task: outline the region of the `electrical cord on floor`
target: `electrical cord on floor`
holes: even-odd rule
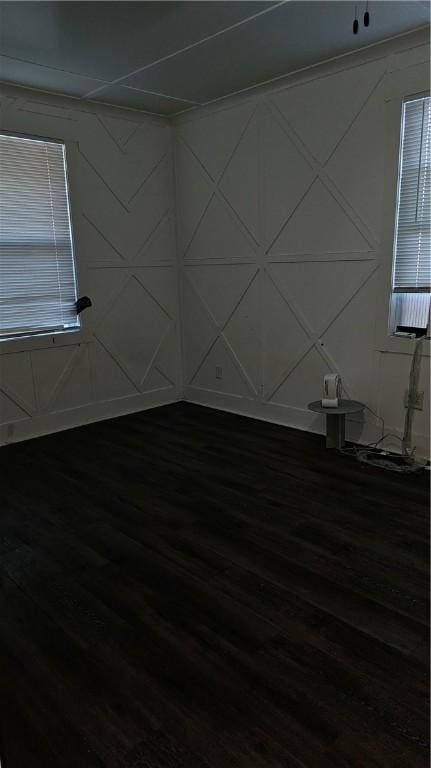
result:
[[[422,466],[413,460],[413,454],[408,457],[394,451],[383,449],[382,444],[385,440],[391,438],[399,441],[400,445],[404,444],[402,438],[393,433],[385,433],[385,419],[376,413],[368,406],[364,406],[375,418],[381,422],[381,437],[377,440],[364,445],[358,445],[339,448],[339,452],[353,457],[362,463],[375,466],[397,472],[410,473],[422,469]]]
[[[373,450],[380,454],[382,450],[377,447],[386,439],[392,437],[402,443],[402,438],[393,433],[385,433],[385,422],[384,418],[375,413],[369,406],[365,405],[365,407],[375,418],[381,422],[381,436],[377,441],[373,441],[362,446],[354,446],[342,448],[338,450],[343,453],[356,455],[361,451],[368,449]],[[398,456],[397,452],[385,451],[385,455],[391,455]]]
[[[365,405],[365,408],[378,420],[380,420],[382,426],[381,429],[382,429],[381,436],[380,440],[384,439],[385,435],[385,423],[384,418],[380,416],[375,412],[367,405]]]
[[[401,438],[393,433],[385,433],[385,420],[365,404],[365,408],[381,423],[381,437],[377,440],[362,446],[357,445],[337,449],[341,453],[351,456],[364,463],[388,469],[397,472],[409,473],[416,472],[429,467],[428,463],[415,459],[415,447],[411,448],[412,418],[412,403],[413,395],[417,393],[421,352],[420,349],[423,342],[431,340],[428,334],[416,340],[410,371],[408,395],[403,437]],[[401,453],[384,449],[382,443],[390,437],[401,442]]]
[[[392,438],[398,440],[401,444],[402,442],[402,438],[394,433],[386,433],[378,440],[374,442],[367,444],[367,447],[373,447],[377,448],[382,442],[388,438]]]
[[[410,473],[419,471],[426,468],[426,464],[422,464],[414,460],[414,450],[407,456],[394,451],[386,450],[379,447],[386,439],[391,438],[398,440],[403,446],[403,439],[393,433],[385,433],[385,422],[382,416],[378,416],[370,407],[364,406],[382,423],[382,434],[379,439],[362,446],[358,445],[339,448],[338,451],[343,454],[352,456],[363,464],[371,465],[401,473]]]
[[[337,452],[353,457],[362,463],[376,466],[397,472],[410,473],[425,469],[427,465],[414,460],[413,456],[407,456],[393,451],[381,450],[378,446],[387,436],[396,437],[398,436],[388,434],[383,437],[376,445],[372,444],[361,446],[355,446],[339,448]]]

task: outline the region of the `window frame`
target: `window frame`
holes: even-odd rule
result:
[[[405,290],[403,291],[394,289],[394,284],[396,272],[396,255],[399,232],[399,223],[401,180],[404,147],[405,113],[406,104],[413,103],[424,98],[430,99],[430,94],[422,94],[416,95],[412,98],[408,97],[403,98],[401,104],[401,122],[399,136],[399,147],[398,170],[396,205],[394,226],[393,245],[392,271],[391,280],[391,293],[388,317],[389,331],[390,335],[396,335],[398,326],[403,324],[398,322],[400,313],[402,309],[403,296],[408,295],[426,295],[430,298],[430,290],[422,287],[422,290]],[[428,323],[425,330],[418,326],[417,329],[422,331],[422,335],[428,334],[430,321],[428,311]]]
[[[0,129],[2,134],[37,140],[63,144],[64,149],[67,192],[72,245],[74,258],[75,278],[77,290],[77,295],[84,295],[89,292],[85,289],[87,281],[87,273],[80,257],[81,249],[79,245],[79,232],[76,225],[78,217],[74,214],[72,200],[77,198],[75,191],[78,187],[75,173],[78,149],[78,143],[61,137],[54,137],[5,128]],[[0,356],[6,354],[73,345],[78,345],[88,340],[90,335],[87,319],[84,312],[80,317],[80,326],[75,328],[37,333],[26,336],[17,336],[0,340]]]
[[[429,68],[427,63],[419,63],[403,70],[395,69],[387,73],[385,87],[385,134],[387,138],[383,192],[380,263],[377,296],[375,334],[375,349],[380,352],[413,355],[416,339],[405,337],[395,336],[391,329],[394,317],[392,313],[396,307],[392,299],[393,294],[392,285],[394,242],[397,206],[402,108],[405,101],[429,95]],[[422,352],[426,356],[430,355],[429,345],[425,344]]]

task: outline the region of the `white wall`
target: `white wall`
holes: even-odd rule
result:
[[[83,314],[84,331],[80,334],[0,345],[0,444],[134,411],[182,398],[314,431],[324,431],[323,420],[307,410],[307,402],[320,397],[324,372],[340,371],[348,396],[362,400],[386,421],[386,429],[401,434],[404,416],[403,402],[411,356],[411,344],[403,340],[394,346],[386,337],[387,288],[390,271],[394,183],[396,142],[388,138],[398,130],[398,113],[391,108],[404,95],[423,91],[428,81],[429,51],[424,34],[410,36],[309,70],[262,89],[176,119],[177,236],[175,240],[171,136],[174,129],[165,121],[135,112],[87,104],[22,89],[4,87],[1,92],[2,129],[64,139],[67,145],[80,294],[90,294],[95,307]],[[414,416],[414,439],[421,453],[426,455],[429,430],[429,357],[423,360],[422,385],[427,391],[425,409]],[[369,413],[347,425],[350,438],[367,441],[380,436],[380,423]],[[181,288],[182,356],[180,360],[177,302],[179,270]]]
[[[142,409],[177,399],[180,385],[180,367],[177,325],[177,280],[175,258],[174,196],[171,128],[167,122],[135,112],[99,107],[27,90],[3,87],[1,93],[1,129],[63,139],[66,143],[80,295],[90,295],[94,306],[83,314],[83,333],[40,338],[34,341],[2,343],[0,353],[0,443],[9,442],[104,418]]]
[[[348,396],[363,401],[386,421],[386,429],[401,434],[404,420],[403,398],[407,386],[412,342],[399,339],[394,345],[385,337],[394,211],[394,175],[389,185],[387,168],[397,165],[397,140],[389,147],[389,136],[398,132],[401,96],[424,90],[428,85],[429,49],[420,33],[304,72],[277,84],[178,118],[176,156],[178,216],[178,249],[181,266],[185,398],[314,431],[324,431],[323,419],[307,411],[307,403],[321,396],[323,375],[331,370],[340,372]],[[367,411],[365,419],[348,423],[348,435],[365,442],[380,436],[380,422]],[[424,411],[415,414],[414,437],[420,453],[426,454],[429,429],[429,394]],[[429,357],[423,360],[422,384],[428,391]],[[395,130],[389,130],[388,120],[395,120]],[[222,367],[222,378],[217,378],[217,367]]]

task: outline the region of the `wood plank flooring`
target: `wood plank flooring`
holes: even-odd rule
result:
[[[326,448],[322,437],[184,403],[180,403],[3,448],[0,452],[0,687],[2,768],[373,768],[421,768],[428,765],[428,567],[429,563],[428,474],[404,476],[366,466]]]

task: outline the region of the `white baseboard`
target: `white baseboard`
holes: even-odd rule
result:
[[[36,415],[26,419],[0,426],[0,446],[2,446],[61,431],[82,426],[91,423],[121,416],[176,402],[181,399],[177,390],[175,387],[134,395],[110,401],[90,404],[69,410],[53,413]]]
[[[181,401],[185,401],[301,430],[323,435],[325,434],[325,417],[303,409],[267,403],[255,399],[220,393],[215,391],[186,386],[184,390],[172,388],[135,395],[107,402],[94,403],[70,410],[54,413],[37,415],[27,419],[0,426],[0,447],[6,445],[104,420],[121,416]],[[346,420],[346,436],[349,441],[365,445],[379,439],[381,434],[381,426],[373,416],[365,412],[366,415]],[[428,459],[430,454],[429,435],[413,434],[413,440],[417,456]],[[386,431],[401,437],[403,432],[399,428],[386,425]],[[393,451],[399,449],[399,445],[396,441],[388,442],[384,444]]]
[[[184,392],[184,400],[193,403],[297,429],[323,435],[326,433],[325,417],[307,410],[286,406],[272,404],[249,398],[225,394],[209,390],[186,386]],[[346,419],[346,440],[364,445],[377,441],[381,436],[381,423],[370,413],[364,410],[364,415]],[[430,454],[430,436],[416,433],[413,437],[413,443],[416,447],[416,456],[428,459]],[[390,433],[402,438],[402,429],[385,424],[385,433]],[[387,440],[384,446],[393,451],[400,451],[400,442]]]

